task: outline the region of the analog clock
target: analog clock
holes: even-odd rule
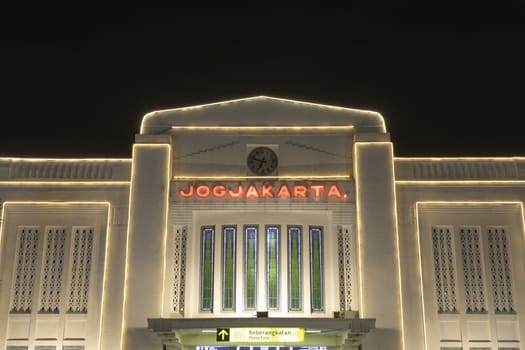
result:
[[[247,165],[250,171],[258,175],[268,175],[273,173],[277,169],[278,163],[278,159],[276,153],[271,149],[267,147],[255,147],[249,154],[247,158]]]

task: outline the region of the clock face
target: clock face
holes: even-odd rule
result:
[[[247,160],[247,165],[250,170],[254,173],[258,175],[268,175],[272,173],[277,169],[278,163],[278,159],[276,153],[271,149],[267,147],[257,147],[252,150],[249,154]]]

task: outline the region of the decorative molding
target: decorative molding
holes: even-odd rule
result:
[[[113,225],[127,225],[129,212],[129,207],[127,206],[113,206],[111,209],[111,215],[110,224]]]
[[[411,159],[395,158],[395,168],[396,180],[478,180],[517,180],[521,178],[518,163],[514,160],[509,158],[501,159],[470,159],[466,158],[454,159],[434,159],[430,158],[418,159]]]
[[[0,178],[6,180],[12,181],[23,180],[29,181],[48,180],[75,181],[90,180],[102,180],[129,181],[131,172],[131,159],[36,159],[28,158],[26,159],[0,159]]]

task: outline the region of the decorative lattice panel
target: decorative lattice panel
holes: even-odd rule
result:
[[[46,227],[46,234],[44,248],[44,256],[41,280],[40,301],[40,312],[58,313],[61,300],[62,278],[66,236],[66,227]]]
[[[352,257],[350,228],[347,226],[338,226],[338,243],[339,277],[340,305],[340,311],[343,312],[352,309],[351,304],[352,306]]]
[[[485,312],[485,297],[482,266],[479,229],[476,227],[462,227],[459,229],[462,260],[463,264],[463,271],[465,292],[466,312],[469,313]]]
[[[83,313],[87,313],[88,309],[88,304],[89,286],[91,265],[94,236],[94,231],[93,227],[77,226],[72,229],[73,236],[72,239],[73,242],[71,260],[71,279],[68,303],[68,312]]]
[[[514,313],[511,275],[510,268],[508,240],[506,229],[503,227],[489,227],[487,230],[488,237],[489,253],[490,266],[491,284],[493,296],[493,300],[496,313]]]
[[[14,282],[12,290],[11,307],[11,312],[20,313],[30,313],[32,308],[34,285],[36,277],[36,270],[38,255],[38,242],[39,228],[35,226],[20,226],[18,228],[16,254],[16,262]]]
[[[433,255],[435,275],[435,286],[437,302],[438,312],[454,312],[457,310],[456,291],[455,262],[453,252],[452,233],[449,227],[442,226],[432,227],[432,235]]]
[[[185,281],[186,259],[186,248],[187,226],[176,226],[173,243],[172,278],[172,301],[173,311],[178,312],[182,314],[184,311],[184,297]]]

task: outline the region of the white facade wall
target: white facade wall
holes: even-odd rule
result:
[[[275,345],[362,349],[522,349],[525,335],[525,242],[523,202],[525,195],[525,158],[397,158],[382,117],[377,113],[264,97],[257,97],[215,104],[154,112],[145,116],[130,159],[0,159],[0,204],[2,209],[0,239],[0,349],[193,349],[197,346],[220,346],[213,332],[218,326],[305,327],[304,342]],[[278,155],[278,169],[257,175],[247,167],[246,158],[252,150],[263,145]],[[269,227],[279,231],[278,256],[271,256],[266,234]],[[268,281],[277,270],[277,304],[272,306]],[[247,303],[249,272],[254,271],[254,304]],[[256,248],[247,248],[246,228],[257,230]],[[214,239],[210,249],[205,250],[203,229],[212,229]],[[203,300],[204,287],[212,289],[210,308]],[[233,305],[228,300],[229,283],[233,283]],[[235,230],[234,238],[225,238],[225,229]],[[213,274],[203,273],[205,264],[211,264]],[[256,318],[256,312],[268,312],[268,318]],[[248,249],[255,255],[254,260],[246,261]],[[229,346],[251,345],[230,342]],[[293,266],[302,264],[298,274]]]

